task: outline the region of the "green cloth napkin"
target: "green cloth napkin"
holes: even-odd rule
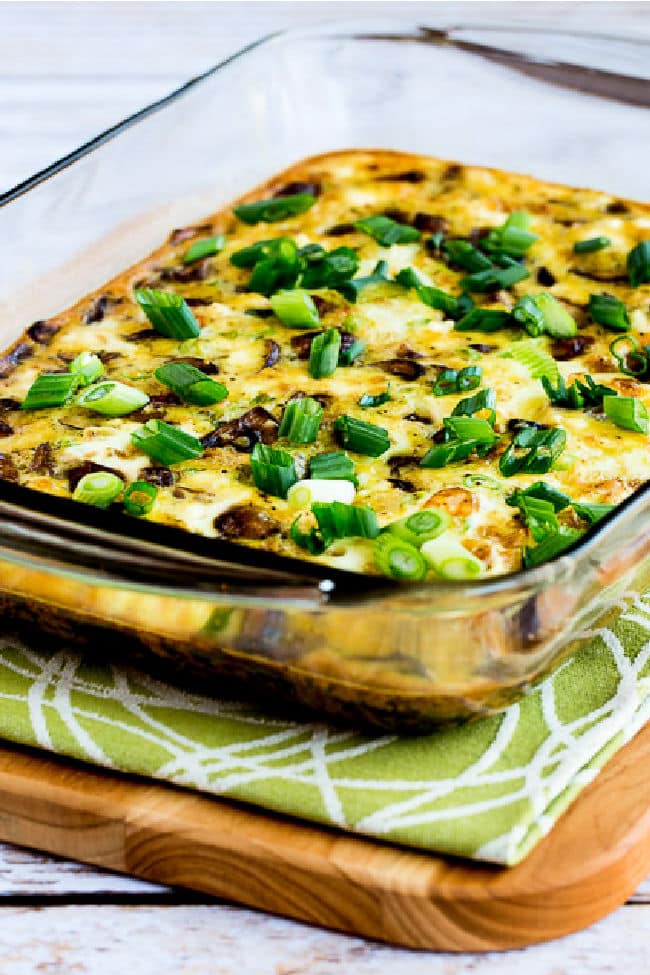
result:
[[[318,723],[296,723],[271,719],[247,704],[204,697],[170,686],[143,672],[112,665],[99,666],[71,649],[46,654],[11,642],[0,645],[0,737],[111,768],[146,775],[210,793],[229,796],[273,810],[429,850],[514,865],[528,853],[611,755],[641,728],[650,715],[650,595],[621,597],[616,621],[594,629],[580,651],[520,702],[499,715],[415,738],[388,734],[371,736]]]

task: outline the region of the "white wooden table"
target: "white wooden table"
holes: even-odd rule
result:
[[[0,844],[0,974],[80,975],[124,972],[136,966],[138,975],[334,975],[458,975],[468,973],[508,975],[525,970],[528,975],[590,975],[620,972],[644,973],[650,971],[650,878],[624,907],[586,932],[526,951],[487,956],[437,956],[394,949],[267,916],[188,893],[161,888]],[[257,36],[299,22],[370,14],[366,3],[0,3],[0,192]],[[415,14],[424,21],[449,16],[453,19],[545,20],[586,29],[632,32],[650,37],[650,3],[411,3],[372,4],[384,14]]]

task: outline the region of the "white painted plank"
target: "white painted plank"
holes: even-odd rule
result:
[[[246,43],[273,31],[329,19],[346,20],[362,17],[412,19],[423,23],[448,19],[453,22],[497,21],[505,25],[530,20],[549,26],[549,6],[546,2],[512,3],[424,3],[403,1],[394,3],[332,2],[296,2],[142,3],[0,3],[0,74],[7,76],[113,76],[136,77],[146,74],[161,74],[171,69],[187,76],[198,73]],[[567,28],[604,29],[617,34],[629,27],[635,34],[650,36],[650,24],[641,3],[580,3],[562,2],[553,4],[553,21]]]
[[[2,946],[2,970],[13,975],[31,975],[35,972],[74,973],[81,975],[111,975],[137,967],[138,975],[286,975],[424,975],[528,975],[602,975],[620,972],[623,958],[627,972],[647,973],[650,956],[647,933],[650,920],[650,907],[626,907],[586,931],[552,943],[521,951],[487,955],[450,955],[400,950],[227,906],[157,907],[104,906],[100,907],[76,906],[34,909],[0,908],[0,942]]]
[[[167,888],[106,871],[97,870],[70,860],[51,857],[7,844],[0,844],[0,912],[3,897],[56,897],[80,895],[121,895],[140,896],[144,901],[149,895],[165,892]],[[0,944],[2,940],[1,930],[2,923],[0,919]]]

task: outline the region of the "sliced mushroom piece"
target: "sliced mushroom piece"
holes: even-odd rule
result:
[[[212,431],[200,440],[205,449],[209,449],[220,446],[230,446],[239,452],[250,453],[253,449],[256,443],[270,444],[277,441],[279,421],[270,413],[262,407],[257,406],[237,418],[220,424]]]
[[[49,344],[53,337],[59,330],[59,326],[51,324],[44,320],[40,320],[33,323],[27,330],[27,334],[32,340],[38,344],[45,345]]]
[[[292,181],[285,184],[276,189],[273,195],[277,198],[302,194],[309,194],[317,198],[322,192],[321,182],[315,181]]]
[[[30,466],[31,471],[39,474],[53,476],[55,468],[55,459],[53,450],[50,443],[45,442],[38,445],[34,450]]]
[[[423,376],[426,368],[413,359],[407,358],[395,358],[393,359],[380,361],[372,364],[388,373],[411,381]]]
[[[406,493],[412,493],[416,491],[416,486],[410,481],[405,479],[394,477],[389,477],[387,480],[393,487]]]
[[[142,342],[163,337],[155,328],[145,328],[138,331],[124,335],[123,337],[126,341],[135,342]]]
[[[97,323],[103,320],[108,309],[111,305],[118,302],[108,295],[104,294],[95,299],[89,307],[86,312],[83,319],[84,323],[88,325]]]
[[[140,472],[140,478],[148,483],[158,487],[169,487],[173,486],[175,480],[174,475],[171,469],[165,466],[147,466]]]
[[[446,219],[442,216],[423,212],[417,212],[412,222],[413,226],[418,230],[422,232],[436,234],[438,233],[447,234],[449,230],[449,225]]]
[[[423,171],[419,169],[412,169],[401,172],[383,175],[376,177],[377,181],[384,182],[405,182],[414,184],[418,184],[426,180],[427,174]]]
[[[219,366],[215,363],[198,357],[188,356],[170,360],[171,363],[180,363],[190,365],[199,370],[207,375],[214,375],[219,373]]]
[[[262,369],[271,368],[277,364],[281,356],[281,351],[278,343],[271,339],[265,339],[265,349]]]
[[[212,233],[213,228],[211,224],[204,224],[192,227],[178,228],[172,231],[169,240],[170,244],[174,245],[182,243],[199,235]]]
[[[33,348],[27,343],[19,343],[9,352],[0,358],[0,378],[5,378],[10,375],[23,360],[33,355]]]
[[[537,269],[536,276],[537,282],[545,287],[551,287],[556,283],[556,279],[553,273],[545,266],[541,266]]]
[[[551,347],[551,354],[556,360],[563,361],[567,361],[579,356],[594,344],[594,337],[586,335],[575,335],[577,336],[554,340]]]
[[[188,265],[177,266],[161,269],[160,276],[161,281],[180,283],[188,283],[204,281],[209,277],[212,267],[211,259],[207,258]]]
[[[249,504],[240,504],[233,507],[218,516],[214,522],[214,526],[219,535],[228,539],[236,539],[240,538],[262,540],[280,532],[280,526],[265,511]]]
[[[0,454],[0,480],[5,480],[14,482],[18,482],[19,478],[19,472],[10,454]]]
[[[335,237],[339,236],[343,236],[357,232],[354,223],[346,222],[344,223],[336,224],[328,229],[324,232],[327,236],[331,236]]]

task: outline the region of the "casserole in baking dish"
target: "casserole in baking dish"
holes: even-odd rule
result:
[[[74,635],[117,628],[150,647],[201,669],[264,674],[263,690],[275,679],[321,707],[405,723],[453,717],[501,704],[568,647],[568,625],[606,605],[601,583],[635,567],[646,540],[638,531],[639,496],[612,515],[609,507],[630,495],[646,477],[643,332],[647,324],[647,209],[614,196],[412,155],[362,150],[326,154],[297,165],[245,199],[244,206],[183,226],[159,252],[61,315],[52,303],[4,360],[3,413],[4,538],[6,614],[59,628],[74,615]],[[110,248],[110,272],[134,257],[136,231]],[[169,579],[185,540],[204,566]],[[379,35],[335,42],[362,52],[379,43],[396,53],[397,40]],[[305,45],[334,44],[328,33],[315,31]],[[88,277],[75,273],[74,297],[87,290]],[[106,511],[56,500],[74,495]],[[220,561],[210,576],[204,562],[213,555]],[[172,534],[172,525],[208,538]],[[530,571],[503,579],[523,563]],[[5,318],[18,322],[20,303]],[[105,560],[93,565],[92,546]]]
[[[592,191],[572,189],[522,176],[400,153],[350,150],[302,161],[218,215],[173,232],[168,244],[59,316],[34,322],[0,361],[2,477],[28,487],[206,535],[399,579],[468,579],[539,564],[563,551],[649,478],[650,358],[641,338],[650,328],[650,207]]]

